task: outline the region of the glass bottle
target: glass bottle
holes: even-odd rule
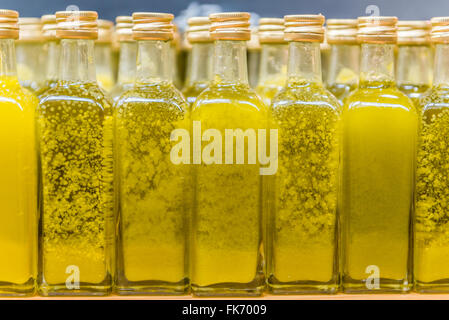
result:
[[[251,39],[247,43],[247,55],[248,73],[249,83],[252,88],[256,87],[258,83],[259,70],[261,55],[261,47],[259,42],[258,29],[257,27],[251,27]]]
[[[249,157],[256,155],[243,150],[242,139],[233,139],[232,133],[237,136],[240,128],[242,134],[254,137],[259,129],[266,129],[267,113],[265,105],[255,92],[250,87],[248,81],[246,42],[250,37],[249,22],[250,14],[242,12],[210,14],[211,26],[211,37],[215,40],[214,51],[214,80],[209,87],[202,92],[192,107],[192,121],[194,139],[210,139],[212,134],[219,145],[227,134],[228,145],[211,149],[211,144],[202,149],[201,142],[195,141],[193,147],[194,181],[194,193],[193,214],[191,226],[191,286],[194,294],[203,296],[224,295],[261,295],[264,288],[262,241],[261,177],[259,161],[249,161]],[[248,162],[241,158],[247,153]],[[252,148],[256,141],[252,140]]]
[[[61,11],[56,13],[57,25],[57,36],[61,42],[61,54],[58,84],[41,95],[37,114],[40,169],[40,205],[39,276],[39,293],[44,296],[53,295],[105,295],[110,293],[114,271],[112,262],[114,258],[114,232],[113,145],[113,111],[112,106],[96,82],[94,48],[94,41],[98,34],[97,23],[97,13],[92,11]]]
[[[173,38],[170,43],[169,58],[171,62],[171,71],[173,84],[179,89],[182,89],[183,85],[181,78],[181,76],[178,61],[179,63],[178,55],[179,57],[180,49],[180,34],[176,25],[174,25],[174,34]]]
[[[42,32],[42,24],[40,18],[19,18],[20,35],[16,45],[16,49],[17,69],[19,80],[22,86],[28,89],[34,93],[39,89],[44,80],[46,60],[46,55],[44,49],[44,40]]]
[[[330,63],[330,46],[328,42],[327,41],[327,28],[325,28],[325,34],[323,42],[320,45],[321,59],[322,79],[324,80],[324,84],[327,85],[329,65]]]
[[[101,88],[106,91],[110,91],[114,87],[115,83],[114,70],[112,58],[112,38],[114,23],[111,21],[99,19],[98,22],[98,37],[95,43],[95,51],[96,71],[96,75],[97,81]]]
[[[418,108],[420,97],[430,88],[432,72],[428,72],[432,69],[432,55],[429,36],[430,30],[430,25],[429,21],[398,21],[398,50],[396,74],[397,87],[408,96]]]
[[[357,19],[328,19],[326,23],[327,25],[327,40],[330,46],[329,63],[326,85],[327,89],[343,104],[344,99],[357,87],[359,73],[360,47],[357,41]]]
[[[259,70],[258,84],[256,88],[257,93],[263,98],[266,105],[270,105],[271,101],[274,97],[284,86],[286,82],[287,74],[288,46],[284,39],[284,19],[280,18],[263,18],[259,20],[259,41],[261,45],[261,58]]]
[[[35,290],[35,282],[37,271],[37,174],[36,162],[34,113],[38,102],[36,97],[27,90],[22,89],[17,78],[14,40],[20,36],[17,25],[18,15],[16,11],[1,9],[0,18],[2,22],[0,26],[0,147],[2,154],[0,161],[0,231],[0,296],[32,295]]]
[[[109,95],[116,101],[123,93],[132,88],[135,81],[137,54],[137,44],[132,37],[132,16],[120,16],[116,18],[116,29],[117,39],[120,44],[119,66],[117,82]]]
[[[41,17],[42,26],[43,24],[42,30],[43,36],[46,41],[44,49],[47,55],[46,62],[45,67],[46,65],[45,82],[44,80],[38,90],[36,90],[36,95],[39,96],[49,89],[57,85],[58,79],[58,73],[60,53],[60,46],[59,39],[56,38],[56,15],[45,15]]]
[[[285,87],[273,100],[271,107],[274,128],[278,129],[278,170],[274,178],[272,201],[273,205],[268,218],[267,235],[268,264],[267,271],[269,291],[276,294],[321,293],[335,293],[338,287],[337,234],[337,208],[339,173],[340,131],[340,108],[338,100],[323,87],[320,60],[320,44],[324,36],[324,15],[289,15],[285,17],[285,39],[289,41],[288,79]]]
[[[372,17],[358,18],[358,38],[361,43],[361,68],[359,88],[346,99],[343,111],[343,132],[342,220],[342,279],[344,292],[405,292],[411,289],[411,235],[410,230],[413,205],[416,142],[417,134],[417,114],[411,100],[396,87],[394,77],[394,50],[396,42],[396,17]]]
[[[449,189],[448,191],[449,167],[448,146],[449,133],[449,16],[431,19],[432,27],[431,38],[436,47],[433,85],[429,91],[422,96],[419,107],[421,111],[420,132],[417,167],[416,207],[414,228],[415,232],[414,247],[414,277],[416,292],[449,292],[449,270],[447,266],[449,262],[448,209]]]
[[[122,95],[115,105],[117,112],[116,122],[117,166],[119,217],[118,254],[116,288],[119,294],[184,294],[188,289],[188,271],[187,222],[191,193],[187,192],[191,187],[187,167],[172,162],[171,150],[175,143],[170,138],[175,129],[188,129],[187,112],[188,106],[182,95],[173,84],[170,63],[170,43],[173,38],[173,14],[141,12],[133,14],[133,36],[138,42],[137,78],[133,88]]]
[[[213,51],[214,47],[209,32],[210,23],[208,17],[193,17],[188,20],[187,38],[191,45],[191,56],[189,60],[188,77],[183,92],[184,96],[189,104],[192,105],[201,92],[208,87],[208,86],[213,79]]]

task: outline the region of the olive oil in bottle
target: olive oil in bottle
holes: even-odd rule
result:
[[[173,84],[170,59],[170,44],[173,38],[173,14],[142,12],[133,14],[133,37],[138,43],[137,79],[131,90],[124,93],[115,105],[116,115],[116,150],[117,170],[116,175],[119,185],[118,199],[119,207],[119,223],[116,290],[120,294],[184,294],[189,288],[187,263],[188,259],[187,234],[189,207],[192,187],[189,181],[189,167],[172,162],[171,151],[176,142],[171,140],[171,133],[178,129],[188,129],[188,106],[182,95]]]
[[[191,45],[191,50],[188,69],[189,71],[183,91],[184,96],[191,106],[192,105],[201,92],[208,87],[208,86],[213,79],[213,52],[214,46],[209,33],[210,22],[208,17],[193,17],[188,20],[187,38]]]
[[[194,199],[191,226],[191,250],[190,254],[192,291],[196,295],[208,296],[217,295],[261,295],[264,288],[262,241],[261,178],[259,161],[255,161],[255,138],[259,129],[266,129],[267,111],[263,102],[249,86],[246,59],[246,41],[250,39],[249,19],[251,14],[242,12],[214,13],[209,16],[211,23],[211,36],[215,41],[214,68],[215,78],[208,88],[204,90],[196,100],[192,108],[193,135],[209,139],[212,145],[206,144],[203,149],[200,141],[193,146],[194,180]],[[244,140],[253,141],[246,153]],[[227,139],[227,146],[222,146]]]
[[[59,40],[56,36],[56,27],[57,27],[55,15],[45,15],[41,17],[42,26],[43,24],[42,30],[43,36],[46,42],[45,45],[44,50],[47,56],[45,65],[46,69],[45,76],[45,80],[41,85],[37,91],[36,89],[36,95],[39,96],[48,90],[56,85],[58,81],[58,73],[60,53],[60,45]]]
[[[116,18],[116,36],[120,47],[117,82],[112,90],[111,89],[110,96],[116,101],[125,92],[132,88],[135,81],[137,54],[137,44],[132,35],[132,16],[120,16]]]
[[[18,23],[18,12],[0,9],[0,149],[2,153],[0,161],[0,296],[21,296],[34,294],[37,268],[37,174],[35,140],[35,112],[38,102],[36,97],[26,89],[21,88],[17,77],[14,40],[19,37]]]
[[[96,12],[88,11],[61,11],[56,13],[57,24],[57,36],[61,42],[61,64],[58,84],[41,95],[37,115],[40,169],[40,228],[39,251],[39,293],[44,296],[53,295],[108,295],[111,291],[113,275],[114,236],[113,141],[113,108],[96,81],[94,51],[94,41],[98,33]]]
[[[263,98],[266,105],[270,105],[271,101],[274,97],[285,85],[287,77],[287,70],[288,48],[287,42],[284,39],[284,20],[281,18],[263,18],[259,20],[259,41],[261,45],[261,58],[258,81],[258,84],[256,88],[257,93]]]
[[[449,237],[448,232],[449,202],[449,153],[447,145],[449,141],[449,16],[431,19],[432,27],[431,38],[436,50],[433,85],[431,89],[421,97],[419,110],[421,110],[420,129],[417,170],[414,254],[414,275],[415,287],[418,292],[449,292],[449,271],[447,267],[449,263]]]
[[[21,85],[34,93],[41,87],[45,73],[46,55],[44,51],[44,38],[42,32],[41,18],[27,17],[25,18],[19,18],[19,22],[20,34],[16,46],[17,69],[18,75]]]
[[[344,99],[357,87],[359,74],[360,47],[357,41],[357,19],[330,19],[326,21],[327,27],[327,40],[330,46],[329,65],[326,84],[328,90],[343,104]]]
[[[428,71],[432,69],[432,50],[430,44],[430,21],[398,21],[398,49],[396,75],[397,86],[403,92],[412,100],[417,108],[419,107],[419,98],[429,89],[431,82],[431,72]]]
[[[274,98],[271,107],[273,125],[278,131],[279,150],[278,171],[271,186],[272,209],[267,220],[268,284],[270,292],[277,294],[326,293],[335,293],[338,287],[337,234],[337,208],[339,173],[340,131],[340,106],[338,100],[324,88],[321,75],[320,46],[324,36],[324,15],[285,15],[285,37],[289,42],[288,80],[285,88]]]
[[[397,89],[394,77],[394,50],[397,38],[396,29],[397,18],[372,16],[358,18],[358,38],[361,43],[361,68],[359,88],[347,98],[343,109],[342,194],[341,216],[342,220],[342,272],[343,288],[345,292],[405,292],[411,289],[411,219],[413,211],[416,148],[418,117],[412,102],[407,96]]]

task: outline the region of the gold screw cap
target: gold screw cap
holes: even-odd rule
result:
[[[117,17],[116,18],[116,23],[115,30],[118,42],[119,41],[133,41],[132,31],[133,25],[133,21],[132,16],[119,16]]]
[[[211,22],[210,30],[211,38],[214,40],[238,40],[247,41],[251,39],[250,21],[249,21],[251,14],[246,12],[227,12],[223,13],[215,13],[208,16]]]
[[[172,22],[174,15],[167,13],[137,12],[132,14],[133,20],[133,39],[138,40],[160,40],[165,41],[172,40],[174,35],[174,26]]]
[[[98,38],[98,21],[97,23],[98,16],[97,12],[93,11],[57,11],[56,14],[57,27],[56,34],[57,38],[64,39],[89,39],[94,40]]]
[[[327,42],[331,44],[357,44],[357,39],[358,23],[357,19],[328,19],[326,22],[327,27],[326,34]]]
[[[18,39],[19,37],[19,27],[18,22],[19,14],[17,11],[4,9],[0,9],[0,39]]]
[[[430,21],[398,21],[397,25],[398,29],[397,33],[398,37],[398,44],[428,44],[430,41],[430,37],[431,25]]]
[[[285,27],[283,18],[260,18],[259,21],[259,27],[258,31],[259,37],[259,43],[285,43],[284,36],[284,31]]]
[[[397,17],[379,16],[369,16],[365,17],[358,17],[358,30],[357,37],[358,41],[364,43],[391,44],[395,44],[397,41],[397,23],[398,19]]]
[[[193,17],[188,19],[187,24],[188,22],[188,27],[186,31],[187,35],[187,38],[190,43],[207,42],[212,41],[209,30],[211,25],[210,21],[208,17]]]
[[[449,43],[449,17],[435,17],[431,19],[431,23],[432,27],[430,37],[431,35],[431,41],[434,43]]]
[[[320,14],[316,15],[290,15],[284,16],[285,24],[284,36],[286,41],[295,41],[318,42],[323,42],[324,38],[324,27],[325,17]]]

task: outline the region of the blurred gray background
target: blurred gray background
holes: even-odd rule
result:
[[[255,13],[254,17],[281,17],[286,14],[313,13],[321,13],[328,18],[350,18],[365,15],[367,9],[379,10],[378,15],[394,15],[402,19],[428,19],[434,16],[449,16],[449,0],[251,0],[156,0],[0,0],[0,8],[19,10],[21,17],[32,16],[39,16],[60,10],[64,10],[70,5],[75,6],[82,10],[93,10],[98,11],[100,18],[112,20],[118,15],[129,15],[135,11],[146,11],[169,12],[179,16],[177,21],[182,27],[186,17],[204,14],[215,10],[220,6],[223,11],[247,11]],[[214,6],[205,5],[210,4]]]

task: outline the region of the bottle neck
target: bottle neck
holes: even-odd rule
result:
[[[52,40],[47,42],[47,53],[46,74],[46,80],[54,80],[58,79],[58,74],[59,76],[58,70],[60,55],[60,45],[58,41]]]
[[[360,69],[360,46],[356,44],[332,44],[330,48],[330,62],[327,77],[327,83],[330,87],[335,84],[340,84],[357,85]]]
[[[259,77],[258,81],[260,85],[269,82],[279,82],[287,78],[288,49],[288,45],[284,44],[261,44],[261,59],[260,64]]]
[[[248,84],[247,53],[246,52],[246,41],[222,40],[215,41],[214,64],[215,81],[220,83],[239,84],[249,85]]]
[[[10,77],[17,77],[17,73],[15,47],[15,43],[13,39],[0,39],[0,78],[5,76]]]
[[[447,88],[449,87],[449,72],[448,68],[449,64],[449,44],[437,44],[435,47],[434,75],[433,82],[433,86],[443,86]]]
[[[143,40],[138,42],[137,65],[137,76],[136,78],[138,82],[171,82],[172,78],[170,64],[170,41],[152,40]]]
[[[107,43],[96,43],[95,46],[95,53],[96,71],[97,75],[100,74],[110,75],[112,78],[112,54],[111,45]]]
[[[362,44],[361,49],[360,83],[360,87],[377,87],[394,86],[395,82],[395,65],[394,52],[395,44],[369,44]]]
[[[96,81],[95,59],[94,50],[94,40],[78,39],[61,39],[61,51],[59,79],[65,81],[71,81],[94,82]]]
[[[213,43],[207,42],[202,43],[192,43],[191,55],[189,61],[190,64],[189,69],[189,77],[187,80],[187,84],[188,86],[198,82],[205,83],[210,82],[213,78],[213,54],[214,48]]]
[[[288,83],[299,82],[315,83],[322,84],[321,63],[321,59],[320,44],[317,42],[301,42],[293,41],[289,43],[288,75]]]
[[[396,81],[398,85],[427,85],[430,83],[429,72],[431,57],[431,50],[429,46],[421,45],[400,45],[398,48],[398,53],[396,71]]]
[[[18,42],[16,45],[16,58],[18,69],[18,76],[20,81],[28,82],[29,81],[40,82],[44,80],[45,72],[45,63],[44,59],[45,57],[43,49],[43,42]]]
[[[123,84],[127,84],[135,82],[136,71],[137,49],[137,43],[134,41],[125,41],[120,43],[120,55],[119,62],[118,79],[118,83]]]

